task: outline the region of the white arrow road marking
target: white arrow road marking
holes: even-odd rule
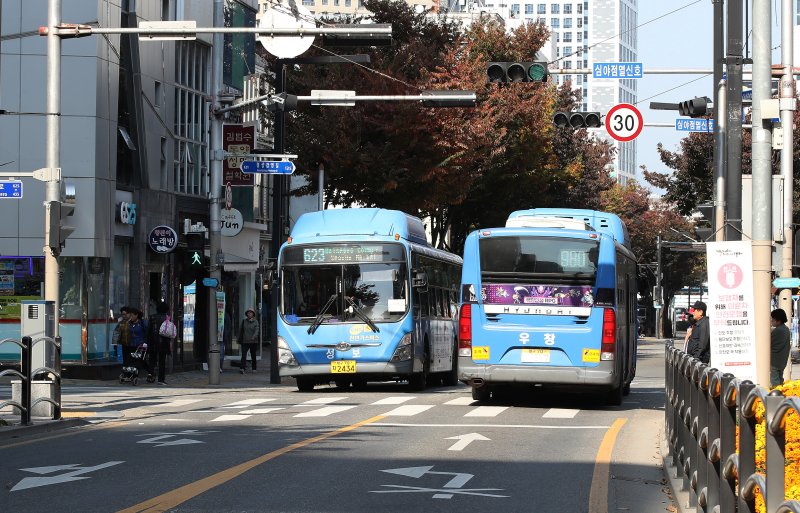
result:
[[[472,441],[480,440],[489,441],[490,439],[478,433],[471,433],[450,437],[444,439],[453,439],[460,440],[447,449],[453,451],[461,451],[469,445]]]
[[[112,461],[90,467],[83,467],[76,468],[79,464],[33,468],[29,469],[19,469],[28,472],[43,474],[51,473],[59,470],[72,469],[73,470],[57,476],[39,477],[28,477],[24,478],[11,489],[12,492],[27,489],[44,486],[80,480],[89,479],[89,477],[78,477],[78,476],[97,470],[124,463],[123,461]]]
[[[442,472],[432,471],[433,466],[424,466],[420,467],[412,467],[380,470],[384,472],[414,478],[416,479],[428,474],[435,475],[448,475],[454,477],[444,485],[443,489],[439,489],[423,487],[416,487],[397,485],[380,485],[389,488],[393,488],[393,490],[386,490],[370,491],[370,493],[418,493],[423,492],[434,493],[433,498],[450,499],[454,494],[473,495],[492,497],[504,498],[509,496],[485,493],[481,492],[496,491],[502,491],[502,489],[493,488],[477,489],[461,489],[474,475],[466,473]]]
[[[136,436],[148,436],[152,437],[136,442],[142,444],[153,444],[157,447],[194,444],[204,443],[206,442],[187,438],[176,439],[165,441],[175,436],[182,435],[203,436],[208,433],[212,433],[217,431],[207,431],[203,432],[196,430],[183,430],[185,431],[174,433],[154,433]]]

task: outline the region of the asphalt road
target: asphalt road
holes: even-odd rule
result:
[[[669,511],[671,501],[665,489],[657,443],[663,426],[663,344],[654,342],[641,344],[637,377],[623,406],[611,408],[592,395],[516,392],[486,403],[473,402],[467,386],[430,388],[423,393],[409,392],[404,384],[374,384],[361,391],[322,387],[302,394],[292,386],[209,387],[129,387],[107,384],[66,388],[63,399],[75,415],[81,410],[94,412],[91,424],[40,435],[0,438],[0,511],[132,511],[408,512],[546,512]]]

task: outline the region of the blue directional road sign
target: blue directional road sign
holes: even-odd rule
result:
[[[773,286],[779,289],[797,288],[800,287],[800,278],[794,278],[784,277],[782,278],[777,278],[772,282]]]
[[[246,174],[275,174],[292,175],[295,169],[295,164],[290,161],[243,161],[241,165],[241,171]]]
[[[217,279],[213,278],[203,278],[202,282],[203,286],[215,288],[217,287],[219,283]]]
[[[592,67],[593,73],[593,78],[604,79],[639,79],[643,78],[643,67],[641,62],[611,62],[605,63],[601,62],[599,63],[593,63]]]
[[[699,118],[695,119],[685,118],[677,118],[676,121],[675,128],[677,131],[698,132],[706,132],[711,133],[714,129],[714,120],[712,119]]]
[[[0,198],[10,198],[19,199],[23,197],[23,185],[22,181],[16,180],[0,180]]]

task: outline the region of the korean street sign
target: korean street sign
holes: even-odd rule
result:
[[[675,128],[677,131],[698,132],[713,132],[714,128],[714,120],[702,118],[697,119],[685,118],[677,118],[675,124]]]
[[[602,62],[600,63],[593,63],[592,67],[593,73],[593,78],[600,79],[641,79],[643,75],[643,67],[641,62]]]
[[[240,124],[223,124],[223,149],[226,155],[223,161],[223,183],[230,183],[231,186],[250,186],[254,185],[254,180],[252,176],[242,173],[240,167],[242,162],[246,160],[244,156],[250,153],[255,148],[255,126],[247,126]]]
[[[289,175],[293,173],[295,169],[295,164],[290,161],[282,161],[246,161],[242,162],[241,167],[243,173],[251,174],[255,173],[262,174],[278,174]]]
[[[0,198],[8,198],[19,199],[23,197],[23,185],[22,181],[18,180],[0,180]]]

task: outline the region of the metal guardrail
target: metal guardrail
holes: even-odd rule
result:
[[[698,511],[720,513],[755,513],[757,489],[761,490],[767,513],[800,513],[800,501],[785,499],[785,463],[786,449],[785,438],[786,416],[791,410],[800,415],[800,397],[784,397],[780,391],[772,391],[710,367],[668,343],[665,360],[666,403],[665,414],[666,432],[673,464],[679,477],[683,477],[685,488],[693,492],[691,505]],[[766,473],[756,472],[756,406],[760,401],[765,409]],[[737,452],[737,424],[739,452]]]
[[[13,343],[21,348],[21,360],[20,371],[9,369],[0,372],[0,377],[7,375],[14,375],[20,378],[21,386],[20,401],[7,400],[0,403],[0,408],[11,405],[20,411],[21,425],[30,425],[33,408],[38,404],[42,402],[50,403],[53,407],[53,420],[61,420],[61,338],[41,337],[34,340],[27,336],[22,337],[21,341],[9,338],[0,340],[0,345],[7,343]],[[32,356],[33,346],[38,343],[52,344],[54,348],[53,367],[42,366],[35,369],[32,368]],[[52,377],[53,397],[42,397],[32,400],[32,391],[33,377],[45,373]]]

